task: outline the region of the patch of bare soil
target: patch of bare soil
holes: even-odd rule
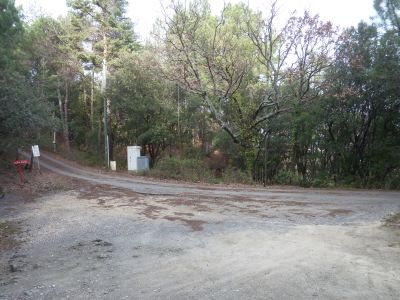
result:
[[[183,206],[194,207],[195,210],[199,212],[208,212],[212,210],[206,205],[201,203],[200,202],[200,201],[193,199],[173,198],[169,198],[171,199],[166,199],[160,202],[174,206]],[[206,202],[208,201],[204,201],[202,202]]]
[[[111,186],[106,185],[102,185],[88,184],[83,188],[79,190],[79,198],[89,200],[98,199],[102,197],[105,197],[113,199],[119,199],[123,197],[132,197],[133,199],[137,199],[139,195],[139,194],[127,189],[116,188]]]
[[[121,207],[134,207],[138,214],[144,216],[148,219],[154,220],[159,219],[164,219],[180,223],[188,227],[193,231],[199,231],[203,230],[203,225],[207,223],[206,221],[198,220],[192,218],[196,215],[191,212],[170,211],[170,208],[176,206],[185,206],[189,207],[193,210],[202,212],[211,210],[207,205],[205,200],[184,198],[168,198],[166,199],[162,196],[151,196],[156,201],[150,204],[146,199],[146,195],[139,194],[129,190],[103,185],[87,185],[79,189],[78,198],[82,200],[97,200],[97,205],[93,206],[94,207],[106,208]],[[167,203],[168,207],[164,207]],[[161,205],[156,205],[157,202]]]
[[[43,170],[42,170],[40,174],[38,170],[34,170],[30,172],[28,170],[24,170],[24,185],[20,185],[18,175],[16,171],[14,172],[6,170],[8,171],[0,171],[0,185],[3,189],[5,194],[15,195],[19,199],[27,201],[33,200],[33,199],[50,193],[75,189],[83,185],[82,181],[72,178],[63,176]]]
[[[346,209],[330,209],[328,214],[325,215],[327,216],[332,217],[336,218],[335,217],[348,215],[354,212],[354,211]]]
[[[18,210],[18,205],[21,204],[32,201],[36,198],[52,193],[74,189],[84,184],[75,179],[66,177],[45,171],[39,173],[37,169],[30,172],[28,170],[24,170],[24,185],[19,185],[19,178],[16,171],[6,170],[0,170],[0,175],[1,199],[0,199],[13,205],[6,204],[5,211],[10,210]],[[21,243],[16,238],[21,231],[21,224],[17,222],[3,221],[0,224],[0,251],[6,251],[11,250],[18,246]]]
[[[192,230],[193,231],[202,231],[203,229],[203,225],[207,223],[207,222],[200,220],[190,219],[186,219],[181,217],[169,216],[165,216],[164,219],[171,221],[178,221],[182,222],[186,225],[190,227]]]
[[[178,212],[174,212],[175,215],[182,216],[187,216],[192,217],[195,215],[192,213],[188,213]]]
[[[20,231],[20,224],[19,224],[15,222],[11,222],[7,221],[9,222],[0,222],[0,251],[5,251],[9,250],[13,248],[19,244],[19,241],[16,240],[15,237]]]
[[[150,219],[158,219],[159,217],[159,215],[162,210],[166,210],[166,208],[158,206],[152,205],[146,205],[145,209],[139,214],[141,214],[145,216]]]
[[[257,208],[261,205],[263,206],[268,205],[272,207],[289,206],[296,206],[303,207],[318,204],[324,204],[320,203],[313,202],[313,204],[302,201],[293,201],[295,200],[287,201],[278,201],[275,199],[281,199],[280,197],[274,196],[269,196],[265,199],[255,199],[250,196],[240,196],[234,195],[236,196],[220,197],[207,197],[209,201],[207,202],[218,203],[222,203],[226,204],[226,201],[239,204],[244,203],[254,203],[252,204],[248,204],[247,207],[251,207],[252,206]],[[230,205],[235,208],[239,206]]]

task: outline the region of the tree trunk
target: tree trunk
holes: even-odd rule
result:
[[[101,161],[101,157],[100,153],[102,153],[101,147],[101,143],[102,127],[102,119],[100,114],[99,117],[98,125],[97,140],[97,158],[99,163]]]
[[[90,119],[91,129],[93,132],[94,126],[94,66],[92,72],[91,84],[91,88],[90,105]]]
[[[69,93],[69,86],[67,82],[65,85],[65,89],[64,108],[64,131],[64,141],[66,149],[66,150],[69,154],[70,150],[69,136],[68,117],[68,111]]]
[[[86,87],[84,81],[83,83],[83,101],[85,113],[87,114],[88,110],[87,95]]]
[[[101,93],[103,98],[104,104],[104,134],[105,156],[105,163],[108,168],[109,166],[109,157],[110,159],[109,152],[110,144],[109,146],[108,124],[108,119],[109,107],[110,105],[109,100],[106,95],[107,81],[107,68],[108,46],[108,42],[107,37],[105,32],[103,32],[103,53],[102,70],[102,74]]]
[[[114,136],[110,128],[109,132],[110,130],[109,139],[109,154],[110,160],[114,160]]]
[[[64,120],[63,109],[62,98],[60,88],[60,83],[58,83],[57,88],[58,103],[59,105],[60,118],[62,122],[62,123],[64,127]]]
[[[61,92],[60,83],[58,83],[57,88],[57,92],[58,102],[59,106],[60,118],[62,122],[63,130],[63,138],[65,146],[67,152],[70,152],[69,138],[68,119],[68,87],[66,83],[65,90],[65,99],[63,104],[63,102]]]

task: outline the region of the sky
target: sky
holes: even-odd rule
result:
[[[356,26],[361,20],[368,21],[375,13],[373,6],[373,0],[279,0],[278,5],[283,15],[294,10],[301,12],[308,10],[313,14],[319,14],[322,20],[327,21],[332,21],[334,25],[343,27]],[[132,19],[135,25],[135,30],[138,34],[143,42],[149,35],[156,19],[162,15],[160,2],[165,3],[170,2],[165,0],[128,0],[129,4],[127,15]],[[17,6],[21,5],[26,16],[30,18],[41,13],[47,14],[56,17],[66,14],[67,8],[64,0],[15,0]],[[252,8],[263,11],[267,11],[269,0],[209,0],[210,5],[213,13],[217,14],[222,9],[224,2],[229,3],[248,2]]]

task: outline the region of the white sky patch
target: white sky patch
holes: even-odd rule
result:
[[[332,21],[334,25],[344,27],[355,26],[362,20],[369,22],[370,17],[375,16],[375,12],[373,8],[373,0],[279,0],[278,4],[283,16],[294,10],[301,14],[304,10],[308,10],[313,14],[319,14],[322,20],[327,21]],[[129,0],[128,15],[135,24],[135,30],[139,35],[141,40],[145,40],[149,35],[157,18],[162,16],[160,1],[166,6],[170,1],[160,0]],[[64,0],[16,0],[16,5],[22,5],[25,15],[30,19],[36,15],[43,13],[56,17],[67,14],[67,7]],[[260,10],[265,12],[268,8],[270,1],[266,0],[209,0],[210,5],[213,13],[217,15],[225,3],[236,3],[243,2],[248,3],[253,9]]]

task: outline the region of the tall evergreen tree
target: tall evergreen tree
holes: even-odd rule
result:
[[[111,118],[111,100],[107,95],[108,84],[107,84],[109,73],[118,66],[115,63],[119,53],[122,51],[132,52],[137,46],[131,21],[125,16],[127,4],[126,0],[70,0],[66,3],[71,7],[74,18],[80,20],[77,24],[87,24],[91,29],[91,36],[87,37],[86,41],[95,55],[101,62],[102,67],[101,92],[104,103],[103,117],[104,123],[105,157],[106,162],[113,157],[113,133],[109,134],[107,128]]]
[[[390,29],[393,28],[397,33],[397,35],[400,35],[400,0],[374,0],[374,7],[380,17],[385,25]]]

